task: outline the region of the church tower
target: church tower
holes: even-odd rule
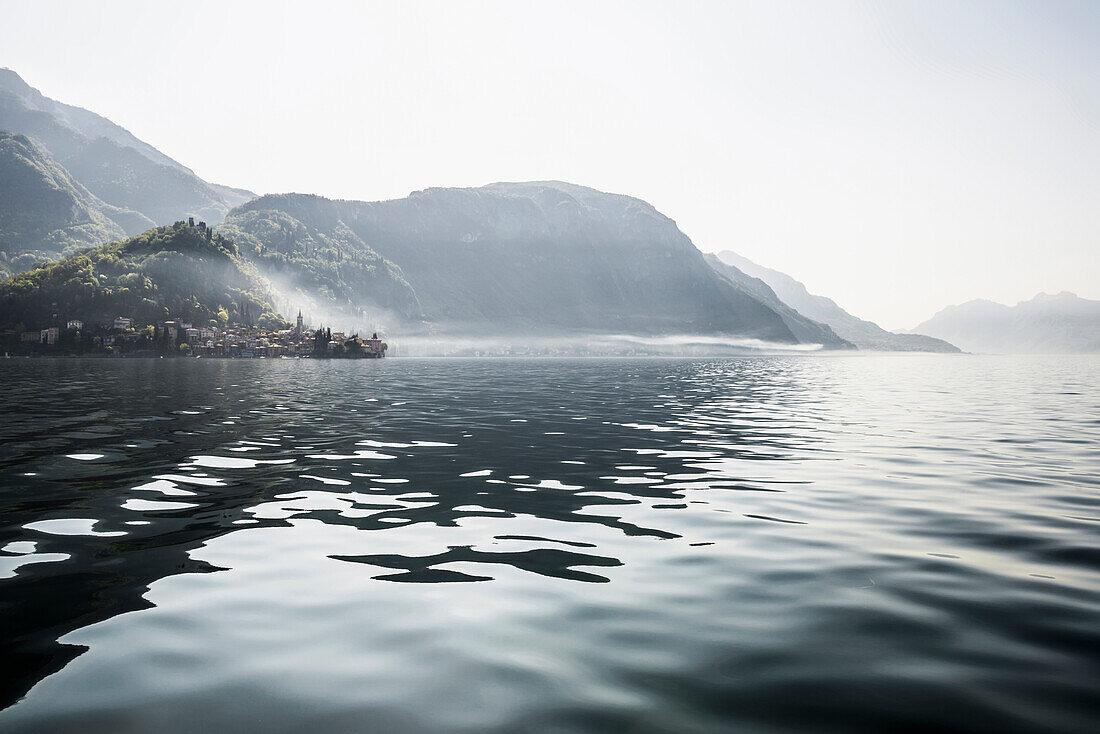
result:
[[[297,316],[296,325],[296,329],[297,333],[301,334],[303,330],[303,318],[300,309]]]

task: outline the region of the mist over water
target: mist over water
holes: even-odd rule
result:
[[[529,334],[509,336],[481,336],[474,332],[466,336],[450,334],[402,336],[391,341],[396,355],[420,357],[529,356],[594,356],[599,357],[646,356],[683,357],[741,356],[764,353],[806,353],[822,350],[822,344],[791,344],[737,336],[713,336],[692,334],[666,335],[583,333],[535,336]]]
[[[1100,721],[1100,359],[1023,357],[787,355],[719,359],[457,360],[11,360],[0,363],[7,395],[0,424],[0,605],[4,628],[0,728],[5,731],[317,732],[650,731],[661,732],[930,730],[1092,732]]]

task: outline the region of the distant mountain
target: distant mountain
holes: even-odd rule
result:
[[[718,334],[790,344],[800,342],[777,309],[716,273],[675,223],[641,200],[560,182],[496,183],[473,189],[427,189],[398,200],[378,202],[335,201],[297,194],[261,197],[231,211],[220,231],[231,234],[268,275],[271,270],[298,288],[315,279],[339,283],[334,295],[409,313],[418,306],[437,334],[568,334],[573,333]],[[345,278],[345,264],[366,258],[376,283],[363,288],[360,276]],[[826,346],[847,347],[842,340],[821,331]]]
[[[779,313],[788,327],[799,341],[835,344],[844,341],[828,326],[808,318],[789,306],[780,299],[769,285],[762,280],[748,275],[735,266],[727,264],[712,253],[704,256],[709,265],[739,288],[755,296]]]
[[[149,223],[166,224],[188,216],[214,224],[221,222],[228,209],[255,197],[251,192],[205,182],[190,170],[112,122],[92,112],[47,98],[9,69],[0,69],[0,129],[27,135],[38,143],[79,182],[93,194],[108,204],[140,214],[125,223],[128,234],[133,234],[146,229]]]
[[[884,330],[875,323],[857,318],[843,309],[829,298],[811,294],[802,283],[781,272],[758,265],[732,251],[722,251],[717,256],[722,262],[736,267],[748,275],[764,281],[782,301],[804,316],[827,325],[840,337],[854,343],[859,349],[895,351],[950,352],[961,351],[954,344],[919,333],[894,333]],[[925,331],[918,327],[917,331]]]
[[[246,323],[277,327],[289,325],[275,310],[270,290],[251,265],[242,259],[234,243],[204,228],[180,222],[172,226],[156,228],[133,238],[90,249],[26,272],[0,284],[0,329],[16,330],[38,329],[76,319],[91,323],[110,323],[117,315],[130,317],[140,324],[152,324],[175,317],[203,324],[214,321],[221,325]]]
[[[88,247],[124,237],[124,228],[121,223],[129,221],[129,214],[104,203],[73,179],[71,175],[26,136],[0,131],[0,275],[5,276],[28,268],[34,261],[55,258],[69,250]]]
[[[1031,300],[1022,302],[1013,307],[984,300],[976,300],[946,308],[918,326],[916,330],[948,339],[969,351],[999,353],[1100,353],[1100,301],[1083,299],[1068,291],[1055,295],[1039,294]]]

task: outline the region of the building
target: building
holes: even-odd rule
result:
[[[82,330],[84,325],[82,320],[76,319],[72,319],[67,322],[66,328],[70,330],[74,330],[78,331]]]
[[[56,345],[58,341],[60,331],[59,327],[50,327],[40,331],[40,337],[39,341],[48,345]]]
[[[127,317],[120,317],[115,318],[113,325],[113,329],[118,330],[126,330],[132,328],[132,319]]]
[[[299,310],[297,315],[296,326],[296,333],[301,334],[303,330],[303,317],[301,311]]]
[[[364,350],[372,356],[381,357],[385,356],[387,345],[379,338],[377,333],[374,333],[370,339],[363,340],[363,344]]]

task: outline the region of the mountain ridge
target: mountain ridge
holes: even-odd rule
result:
[[[93,194],[108,204],[137,212],[155,224],[166,225],[182,217],[190,216],[213,223],[220,222],[230,208],[255,196],[250,192],[204,181],[191,170],[113,122],[93,112],[49,98],[23,80],[14,70],[0,68],[0,129],[22,134],[32,138],[56,161]],[[127,229],[127,234],[135,234],[148,227],[136,220]]]
[[[1065,290],[1056,294],[1041,293],[1030,299],[1011,306],[984,299],[978,299],[946,307],[915,328],[927,333],[950,338],[968,351],[1002,353],[1100,353],[1100,301],[1081,298]]]
[[[89,247],[126,236],[122,223],[141,216],[109,206],[93,195],[30,139],[23,135],[0,131],[0,220],[0,274],[6,275],[26,269],[35,261],[55,258],[73,249]]]
[[[762,280],[748,275],[736,267],[724,262],[713,253],[705,253],[705,259],[711,266],[737,286],[757,296],[780,314],[786,324],[800,341],[824,340],[822,341],[841,340],[846,345],[853,348],[857,346],[841,338],[831,327],[808,318],[781,300],[770,286]]]
[[[31,109],[59,118],[68,126],[80,132],[85,136],[92,139],[101,137],[109,139],[123,146],[134,148],[153,161],[177,168],[188,173],[195,174],[192,170],[136,137],[126,129],[104,117],[84,108],[64,103],[47,97],[20,77],[18,73],[3,66],[0,70],[0,88],[25,100]]]
[[[399,269],[420,303],[433,331],[444,333],[555,333],[728,334],[785,344],[800,343],[780,315],[753,295],[737,288],[714,271],[675,222],[641,199],[562,182],[499,182],[476,188],[427,188],[403,198],[377,202],[327,199],[313,195],[289,194],[262,196],[231,211],[220,229],[262,255],[293,245],[296,258],[305,256],[302,236],[292,242],[284,236],[290,226],[304,226],[309,240],[344,240],[360,243]],[[830,346],[847,346],[836,336]],[[278,221],[290,216],[296,224]]]
[[[726,250],[716,254],[717,258],[726,264],[735,266],[747,274],[763,281],[772,288],[780,299],[804,316],[829,326],[841,337],[852,342],[860,349],[891,351],[958,352],[959,348],[952,343],[924,334],[908,333],[900,334],[886,331],[873,322],[861,319],[850,314],[829,298],[810,293],[803,284],[785,273],[759,265],[732,251]]]

